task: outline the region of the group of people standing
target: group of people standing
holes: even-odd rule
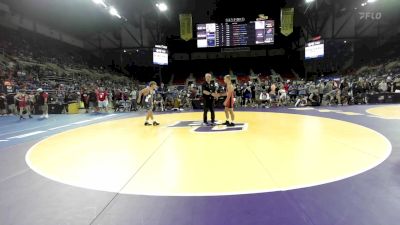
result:
[[[205,76],[205,81],[202,87],[203,105],[204,109],[203,114],[203,126],[216,126],[215,115],[215,100],[222,96],[227,96],[223,104],[225,109],[226,122],[220,125],[225,125],[229,127],[235,126],[234,119],[235,121],[235,117],[233,109],[234,107],[234,97],[235,89],[232,83],[230,75],[227,75],[223,78],[226,85],[226,92],[222,93],[217,93],[217,88],[215,84],[211,82],[211,74],[207,73]],[[144,126],[157,126],[160,124],[154,120],[153,109],[154,109],[155,97],[156,91],[158,87],[156,82],[151,81],[148,86],[140,91],[137,99],[137,103],[142,105],[147,111]],[[211,123],[208,124],[207,115],[210,110],[211,116]]]
[[[211,74],[207,73],[205,76],[205,81],[202,86],[203,102],[203,109],[204,107],[203,116],[203,125],[213,126],[217,125],[215,121],[215,109],[214,111],[215,104],[215,100],[222,96],[227,96],[223,104],[226,118],[226,122],[222,124],[230,127],[235,126],[234,122],[235,116],[233,111],[234,105],[234,97],[235,89],[232,83],[230,74],[224,77],[224,82],[227,86],[226,87],[226,93],[217,93],[215,84],[211,82]],[[208,123],[207,118],[208,110],[211,114],[211,123]]]
[[[19,115],[20,120],[27,119],[25,117],[32,118],[32,112],[37,110],[42,112],[41,118],[48,118],[48,93],[44,92],[42,88],[36,89],[36,94],[31,93],[33,92],[28,93],[24,90],[18,91],[16,95],[7,95],[7,96],[2,93],[0,95],[0,114],[4,115],[9,114]]]

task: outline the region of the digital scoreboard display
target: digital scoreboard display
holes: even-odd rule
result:
[[[317,40],[319,41],[315,41],[307,43],[305,49],[305,58],[306,60],[319,58],[323,58],[324,56],[325,51],[324,50],[324,41],[322,40]]]
[[[156,45],[154,49],[153,47],[153,64],[160,65],[168,65],[168,51],[167,46],[160,45]]]
[[[215,23],[197,24],[197,47],[200,48],[220,47],[241,46],[257,45],[270,44],[274,44],[275,24],[273,20],[261,20],[259,21],[242,22],[224,23]]]

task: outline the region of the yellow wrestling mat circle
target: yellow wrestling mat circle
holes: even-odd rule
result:
[[[367,110],[367,113],[371,114],[380,118],[387,119],[400,119],[400,106],[398,105],[394,106],[387,106],[371,108]]]
[[[26,156],[27,163],[35,171],[45,177],[66,184],[90,189],[127,194],[173,196],[203,196],[257,193],[308,187],[336,181],[356,175],[373,168],[385,160],[391,153],[391,144],[384,136],[368,128],[347,122],[325,118],[292,114],[256,112],[235,112],[239,121],[245,121],[235,130],[227,130],[225,126],[219,126],[214,128],[200,127],[197,121],[202,117],[202,113],[181,113],[157,115],[156,119],[162,124],[158,127],[143,127],[143,117],[109,121],[72,130],[52,136],[38,143],[29,150]],[[224,113],[217,113],[217,118],[224,119]]]

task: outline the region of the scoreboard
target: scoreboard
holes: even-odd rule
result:
[[[153,64],[160,65],[168,65],[168,50],[167,46],[161,45],[155,45],[155,47],[153,49]]]
[[[197,48],[219,47],[240,46],[256,45],[269,44],[274,44],[275,25],[273,20],[262,20],[258,21],[243,22],[225,23],[215,23],[197,24]]]
[[[324,40],[319,40],[317,41],[313,41],[306,44],[305,51],[305,59],[307,60],[312,59],[323,58],[325,53],[324,42]]]

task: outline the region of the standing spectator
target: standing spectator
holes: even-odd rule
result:
[[[276,90],[277,88],[275,83],[272,83],[271,87],[270,88],[269,93],[271,100],[271,101],[275,102],[277,98],[277,90]]]
[[[83,102],[85,110],[85,113],[88,113],[89,111],[89,94],[86,89],[83,89],[81,95],[81,101]]]
[[[388,88],[388,86],[385,80],[382,80],[379,84],[379,88],[378,88],[380,92],[387,92]]]
[[[322,83],[322,79],[319,84],[317,86],[319,97],[319,102],[320,100],[319,104],[322,104],[322,101],[323,99],[325,86],[323,82]]]
[[[14,94],[10,93],[7,95],[6,95],[7,111],[10,115],[15,115],[17,114],[16,111],[15,96]]]
[[[2,116],[6,114],[7,114],[6,109],[6,98],[4,93],[0,93],[0,115]]]
[[[244,99],[244,107],[247,107],[248,102],[249,103],[251,104],[252,93],[251,92],[251,88],[249,85],[248,87],[246,83],[245,86],[245,87],[243,91]]]
[[[107,88],[105,90],[108,94],[108,108],[113,108],[113,91],[111,89]]]
[[[105,90],[104,92],[104,88],[100,88],[98,94],[97,92],[98,107],[101,111],[103,109],[106,113],[108,110],[108,94]]]
[[[28,102],[28,96],[23,89],[15,97],[18,102],[19,110],[20,120],[22,119],[26,119],[22,116],[25,114],[26,114],[30,117],[28,118],[32,118],[32,117],[30,113],[30,108]]]
[[[92,88],[89,93],[89,109],[93,112],[98,112],[97,97],[97,96],[96,92],[94,88]]]
[[[235,104],[236,102],[237,106],[242,106],[242,87],[238,84],[236,84],[235,93],[236,91],[235,96],[236,94],[236,99]]]
[[[297,87],[293,82],[289,84],[289,96],[291,101],[295,101],[296,100],[297,92]]]
[[[42,116],[39,118],[46,118],[46,120],[49,116],[48,115],[48,96],[49,96],[47,92],[44,92],[42,88],[38,88],[40,89],[37,89],[36,103],[39,107],[39,108],[42,112]]]
[[[159,89],[157,90],[161,95],[163,99],[164,101],[165,99],[167,90],[168,90],[166,85],[163,83],[161,83]]]
[[[256,84],[255,82],[251,84],[251,102],[253,105],[256,99]]]
[[[134,89],[133,89],[130,94],[131,100],[131,111],[137,111],[137,91]]]
[[[35,100],[35,94],[34,96],[33,92],[30,92],[28,96],[28,100],[27,102],[29,106],[30,112],[32,114],[34,110]]]

